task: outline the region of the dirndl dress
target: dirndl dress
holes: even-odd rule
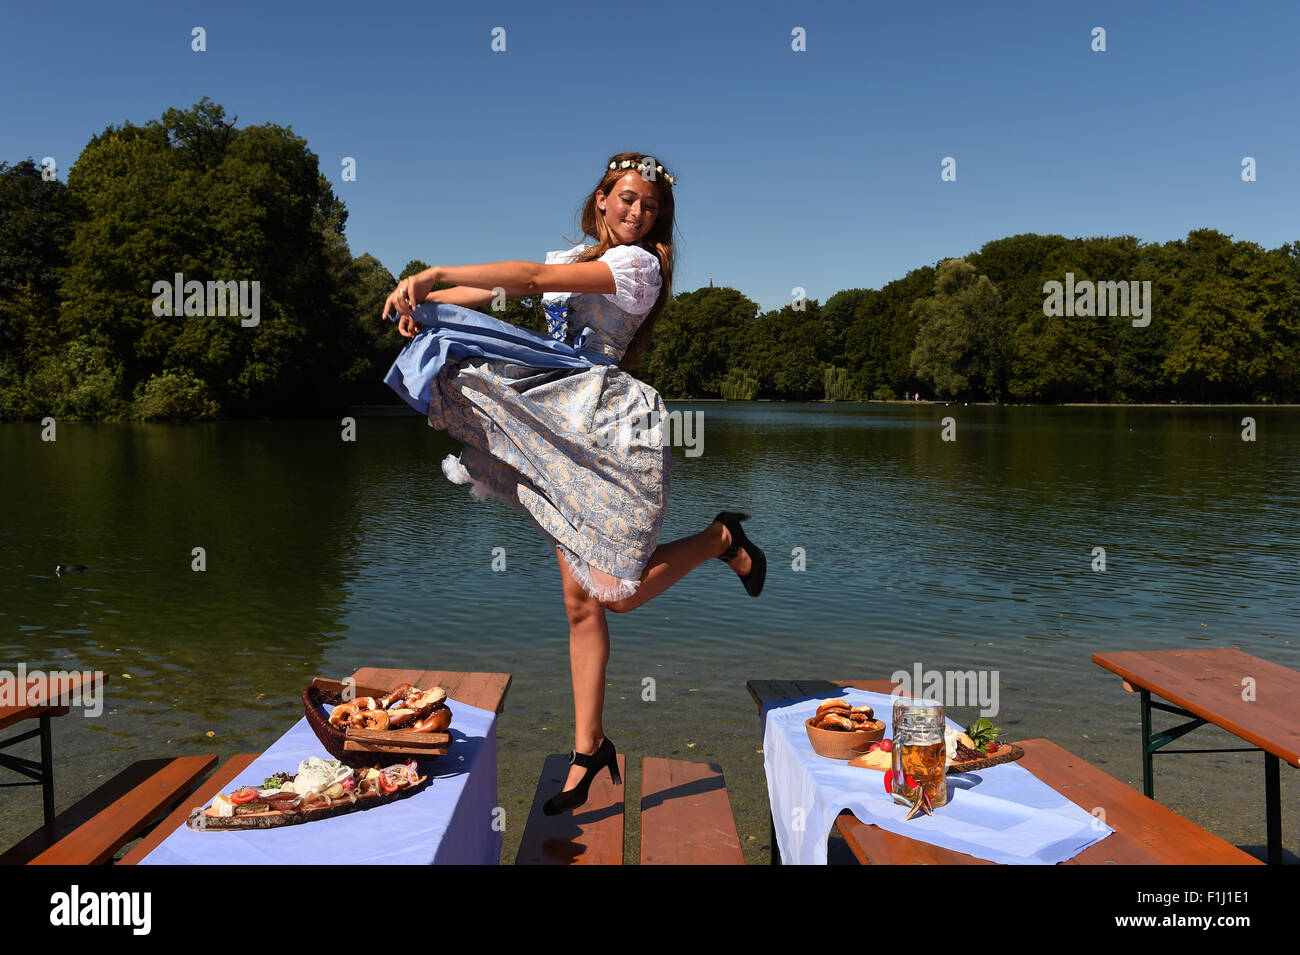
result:
[[[639,244],[614,247],[601,256],[615,276],[616,293],[546,293],[543,298],[550,334],[543,336],[470,308],[428,302],[413,309],[416,322],[425,326],[402,350],[384,380],[434,427],[462,441],[461,452],[442,461],[443,473],[454,483],[469,485],[473,499],[498,498],[530,518],[542,536],[559,549],[583,589],[600,601],[615,601],[632,596],[657,542],[667,507],[672,458],[667,436],[667,410],[658,392],[617,366],[660,289],[658,258]],[[547,264],[569,262],[587,247],[547,253]],[[618,579],[605,587],[592,579],[591,568]]]

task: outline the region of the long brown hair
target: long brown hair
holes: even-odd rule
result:
[[[626,350],[620,365],[630,367],[639,364],[644,358],[652,337],[655,321],[672,295],[672,279],[675,256],[673,241],[674,217],[673,187],[660,172],[654,178],[659,205],[652,229],[640,240],[659,260],[661,284],[655,304],[645,316]],[[602,190],[608,199],[615,186],[631,169],[639,167],[644,159],[658,166],[664,165],[657,157],[635,152],[623,152],[610,157],[600,180],[580,207],[580,218],[583,234],[596,239],[597,244],[575,258],[574,262],[584,262],[598,258],[611,248],[620,244],[608,230],[597,206],[596,192]],[[636,163],[636,167],[622,168],[621,163],[626,160]]]

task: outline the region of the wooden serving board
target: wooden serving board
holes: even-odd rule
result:
[[[334,817],[383,805],[408,797],[422,790],[429,777],[422,775],[416,785],[349,804],[306,810],[270,811],[239,816],[224,817],[217,815],[211,807],[195,809],[186,820],[187,827],[199,831],[224,831],[274,828]]]
[[[404,752],[414,750],[423,755],[445,754],[452,740],[448,732],[433,732],[421,733],[399,730],[370,730],[348,729],[345,734],[345,749],[349,751],[387,753]]]
[[[354,739],[349,734],[344,743],[345,753],[372,754],[376,756],[395,757],[403,756],[423,760],[446,754],[451,744],[447,734],[414,734],[420,737],[432,735],[444,737],[444,742],[427,745],[414,745],[407,741],[396,742],[380,740]]]
[[[997,755],[980,759],[961,762],[950,762],[945,770],[947,774],[965,772],[988,768],[992,766],[1020,759],[1025,755],[1023,748],[1014,743],[1001,743]]]

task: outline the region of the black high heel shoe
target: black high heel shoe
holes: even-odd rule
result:
[[[719,513],[715,519],[726,527],[730,533],[732,541],[730,548],[716,559],[727,563],[738,556],[740,549],[744,549],[751,559],[751,571],[747,574],[740,577],[741,581],[750,596],[757,597],[763,588],[766,574],[766,561],[764,553],[749,540],[740,524],[741,521],[749,519],[751,515],[747,513],[729,512],[724,511]]]
[[[592,782],[601,769],[609,767],[612,782],[616,785],[621,784],[621,777],[618,769],[616,749],[607,737],[593,754],[582,754],[571,750],[570,765],[576,764],[585,768],[584,776],[573,789],[561,792],[552,797],[543,807],[544,815],[557,815],[581,806],[587,801],[589,788]]]

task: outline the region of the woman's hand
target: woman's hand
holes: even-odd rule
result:
[[[433,286],[433,269],[428,269],[401,280],[393,292],[388,296],[381,313],[381,318],[387,319],[391,311],[399,314],[398,325],[399,331],[404,337],[413,338],[418,332],[420,327],[413,317],[413,310],[416,305],[423,303]]]

